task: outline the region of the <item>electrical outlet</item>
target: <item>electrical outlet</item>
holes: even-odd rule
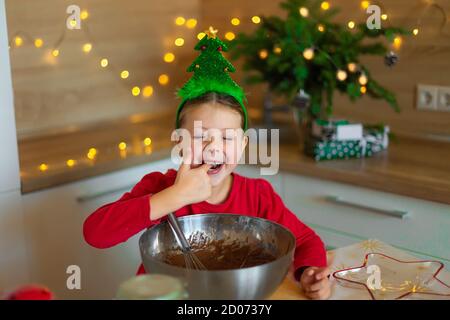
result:
[[[437,109],[440,111],[449,111],[450,113],[450,87],[439,87],[438,89],[437,102]]]
[[[417,109],[422,110],[436,110],[437,108],[438,87],[429,85],[423,85],[419,84],[417,88],[417,98],[416,105]]]

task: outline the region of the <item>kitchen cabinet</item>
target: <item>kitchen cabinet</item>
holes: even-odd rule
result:
[[[27,194],[23,196],[23,203],[25,214],[25,225],[29,249],[29,257],[32,282],[45,284],[54,292],[58,298],[67,299],[109,299],[113,297],[119,284],[134,274],[141,260],[138,245],[139,234],[131,238],[127,242],[108,249],[99,249],[89,246],[84,240],[82,231],[83,223],[87,216],[100,206],[116,200],[124,193],[128,191],[146,174],[153,171],[159,171],[164,172],[173,166],[171,160],[167,159],[77,182],[37,192]],[[76,265],[80,267],[81,273],[81,290],[69,290],[66,286],[66,281],[69,275],[66,271],[69,265]]]

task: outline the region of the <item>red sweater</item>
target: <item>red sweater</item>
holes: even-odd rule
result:
[[[222,204],[211,204],[205,201],[189,205],[181,208],[174,213],[178,217],[195,214],[210,213],[231,213],[264,218],[281,224],[288,228],[296,238],[296,247],[294,261],[294,268],[297,279],[299,268],[309,266],[326,267],[326,253],[323,242],[315,232],[303,223],[285,206],[280,197],[273,189],[270,183],[263,179],[248,178],[232,172],[233,178],[232,187],[227,199]],[[135,185],[131,192],[127,192],[118,201],[102,206],[89,216],[84,223],[83,231],[85,240],[92,246],[98,248],[108,248],[123,242],[139,232],[156,224],[165,218],[150,221],[151,195],[173,185],[177,172],[172,169],[164,174],[160,172],[155,172],[145,175],[141,181]],[[137,274],[145,273],[142,263]]]

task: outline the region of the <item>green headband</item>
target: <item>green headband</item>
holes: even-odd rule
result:
[[[217,31],[210,27],[209,29],[197,44],[194,49],[200,51],[200,54],[187,69],[188,72],[194,72],[193,76],[186,82],[182,88],[178,90],[178,95],[182,100],[177,109],[176,116],[176,128],[179,128],[179,119],[180,113],[186,101],[197,98],[209,92],[215,92],[232,96],[241,105],[244,116],[244,131],[247,131],[248,121],[248,117],[246,108],[244,104],[246,100],[245,95],[241,87],[229,77],[229,72],[235,72],[235,68],[228,60],[223,57],[222,52],[226,52],[228,48],[216,35]]]

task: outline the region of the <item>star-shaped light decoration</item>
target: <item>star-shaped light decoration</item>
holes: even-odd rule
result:
[[[206,33],[210,39],[211,38],[215,39],[217,35],[218,30],[213,28],[211,25],[207,31],[205,31],[205,35]]]
[[[333,276],[339,284],[344,286],[368,290],[372,299],[377,300],[381,300],[385,299],[389,300],[405,298],[416,298],[420,296],[422,298],[430,297],[429,295],[439,296],[439,298],[450,299],[450,286],[438,279],[437,276],[444,266],[441,262],[432,260],[420,261],[402,261],[380,253],[370,253],[365,256],[364,262],[362,266],[335,271]],[[373,281],[376,276],[374,270],[369,267],[376,266],[378,267],[380,279],[379,286]]]

